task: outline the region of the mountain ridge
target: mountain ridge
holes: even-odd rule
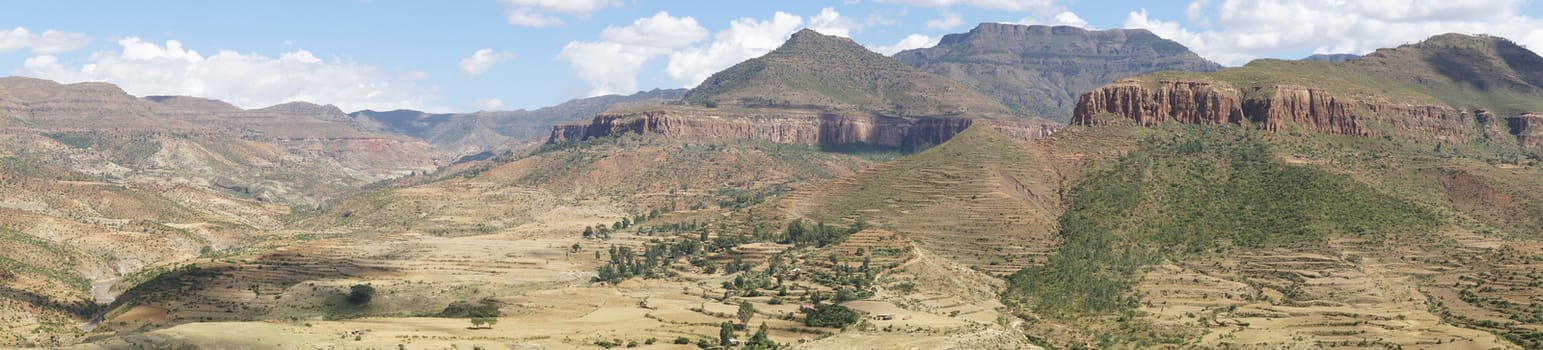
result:
[[[952,115],[992,116],[1010,114],[1009,110],[995,101],[953,81],[917,70],[891,58],[872,52],[848,38],[824,35],[809,29],[804,29],[792,35],[781,47],[762,56],[745,61],[714,74],[687,94],[685,101],[701,105],[772,106],[817,106],[835,110],[854,110],[891,116],[922,117]]]
[[[1003,103],[1016,112],[1064,122],[1069,120],[1079,95],[1115,80],[1139,74],[1171,70],[1194,71],[1215,71],[1222,66],[1202,58],[1179,43],[1159,37],[1144,29],[1085,30],[1079,27],[983,23],[967,32],[946,35],[933,47],[907,50],[894,54],[895,58],[918,69],[962,82]]]

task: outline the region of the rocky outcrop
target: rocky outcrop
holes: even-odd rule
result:
[[[1227,83],[1207,81],[1161,81],[1153,84],[1131,79],[1109,85],[1084,95],[1079,101],[1072,124],[1089,125],[1103,125],[1132,122],[1141,125],[1155,125],[1167,122],[1195,124],[1242,124],[1246,122],[1271,131],[1282,131],[1294,128],[1314,132],[1367,137],[1380,136],[1389,131],[1420,138],[1451,142],[1463,142],[1470,116],[1462,111],[1445,106],[1390,103],[1373,99],[1348,99],[1318,88],[1287,84],[1263,86],[1237,87]],[[1380,128],[1369,127],[1374,123],[1384,126]]]
[[[1274,94],[1268,99],[1254,99],[1246,102],[1245,114],[1251,116],[1250,120],[1259,123],[1261,127],[1273,131],[1286,130],[1288,121],[1310,131],[1344,135],[1369,136],[1370,132],[1361,126],[1361,121],[1351,113],[1349,104],[1322,90],[1293,85],[1276,85]]]
[[[1097,89],[1082,96],[1074,112],[1072,123],[1083,125],[1099,125],[1117,123],[1130,120],[1142,125],[1155,125],[1167,122],[1198,124],[1208,124],[1241,123],[1243,116],[1239,92],[1230,85],[1200,81],[1163,81],[1153,86],[1145,86],[1138,81],[1128,79]],[[1103,114],[1112,114],[1121,118],[1113,120],[1097,118]]]
[[[707,113],[696,111],[653,110],[645,112],[600,114],[587,122],[571,122],[554,126],[547,143],[558,144],[579,140],[625,134],[651,134],[721,140],[750,140],[789,144],[809,144],[838,145],[861,144],[896,147],[915,147],[941,144],[976,123],[988,123],[1007,135],[1025,139],[1043,137],[1057,130],[1058,125],[1048,122],[1042,122],[964,118],[905,118],[868,115],[814,113],[769,110],[765,113]]]
[[[1543,114],[1538,114],[1530,113],[1520,116],[1510,117],[1506,118],[1507,125],[1510,133],[1516,137],[1521,147],[1536,150],[1543,150]]]

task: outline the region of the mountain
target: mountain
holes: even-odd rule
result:
[[[470,113],[437,114],[411,110],[380,111],[366,110],[349,113],[350,118],[364,129],[379,132],[405,135],[426,141],[442,149],[463,153],[474,153],[492,150],[498,146],[513,140],[539,140],[547,135],[552,125],[561,122],[590,117],[610,109],[617,108],[653,105],[681,99],[685,95],[686,89],[656,89],[625,96],[610,95],[570,100],[559,105],[532,110],[496,111],[482,111]]]
[[[1046,136],[1060,127],[1057,122],[1013,114],[1006,107],[962,84],[917,70],[885,56],[870,51],[847,38],[828,36],[806,29],[793,34],[785,44],[764,56],[748,60],[715,74],[685,95],[684,103],[611,110],[589,119],[555,125],[547,143],[556,144],[627,134],[656,133],[688,138],[767,141],[777,143],[817,144],[826,147],[864,145],[917,150],[939,144],[972,125],[984,122],[1015,138],[1023,139]]]
[[[763,56],[743,62],[711,76],[686,95],[685,101],[696,104],[754,107],[761,106],[816,106],[827,109],[872,112],[880,115],[919,117],[953,115],[973,115],[978,116],[1005,115],[1011,112],[999,103],[969,88],[944,78],[919,71],[891,58],[873,52],[847,38],[824,35],[808,29],[795,33],[780,47]]]
[[[1273,131],[1297,130],[1368,137],[1395,137],[1436,142],[1538,150],[1536,115],[1529,113],[1543,110],[1543,58],[1508,40],[1499,37],[1445,34],[1414,44],[1379,50],[1347,62],[1257,60],[1244,66],[1207,74],[1161,73],[1124,80],[1092,91],[1081,98],[1072,122],[1079,124],[1101,124],[1126,120],[1145,125],[1168,122],[1249,124]]]
[[[935,47],[908,50],[895,54],[894,58],[921,70],[960,81],[999,101],[1017,113],[1038,116],[1063,122],[1069,120],[1079,95],[1116,80],[1141,74],[1162,71],[1182,71],[1211,72],[1223,67],[1198,56],[1182,45],[1142,29],[1119,29],[1092,31],[1074,27],[983,23],[966,33],[945,35]]]
[[[1313,54],[1300,60],[1305,61],[1335,62],[1344,62],[1361,57],[1359,55],[1351,54]]]

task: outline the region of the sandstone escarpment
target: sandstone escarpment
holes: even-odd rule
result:
[[[1543,115],[1530,113],[1520,116],[1506,118],[1508,128],[1512,134],[1516,136],[1521,147],[1534,150],[1543,149]]]
[[[988,123],[1005,134],[1022,139],[1038,138],[1055,132],[1059,127],[1049,122],[974,119],[970,118],[905,118],[858,114],[836,114],[778,110],[761,113],[709,113],[698,111],[653,110],[639,113],[610,113],[598,115],[590,120],[555,125],[547,143],[552,144],[623,134],[661,134],[670,136],[722,140],[749,140],[788,144],[811,144],[834,145],[862,144],[895,147],[914,147],[941,144],[976,123]]]
[[[1298,85],[1280,85],[1237,87],[1229,83],[1206,81],[1161,81],[1152,86],[1133,79],[1109,85],[1084,95],[1079,101],[1072,124],[1089,125],[1106,125],[1130,121],[1147,126],[1170,122],[1194,124],[1241,124],[1247,122],[1269,131],[1283,131],[1294,127],[1304,131],[1365,137],[1380,136],[1390,132],[1449,142],[1462,142],[1465,138],[1464,125],[1469,122],[1469,115],[1450,107],[1431,105],[1397,104],[1378,100],[1344,98],[1326,90]]]
[[[1072,124],[1099,125],[1120,122],[1116,120],[1101,120],[1095,117],[1100,114],[1109,113],[1134,121],[1141,125],[1155,125],[1167,122],[1206,124],[1240,123],[1244,115],[1241,107],[1239,91],[1227,84],[1197,81],[1163,81],[1152,87],[1145,86],[1135,80],[1123,80],[1116,83],[1097,89],[1082,96],[1073,115]]]

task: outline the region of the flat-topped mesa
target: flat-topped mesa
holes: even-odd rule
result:
[[[939,144],[977,123],[988,123],[1006,135],[1022,139],[1041,138],[1059,129],[1059,125],[1048,121],[959,118],[906,118],[861,114],[834,114],[809,111],[777,110],[731,113],[683,109],[654,109],[645,111],[604,113],[586,121],[577,121],[555,125],[547,143],[553,144],[626,134],[654,134],[676,137],[721,140],[746,140],[790,144],[846,145],[859,144],[893,147],[921,147]]]
[[[983,23],[968,32],[946,35],[933,47],[908,50],[897,53],[893,57],[922,71],[947,77],[965,84],[1002,103],[1017,113],[1064,121],[1072,116],[1079,95],[1124,78],[1163,71],[1213,72],[1223,67],[1199,56],[1180,44],[1141,29],[1116,29],[1092,31],[1076,27]]]
[[[1293,128],[1313,132],[1368,137],[1381,136],[1389,132],[1448,142],[1466,142],[1465,126],[1469,121],[1469,116],[1460,110],[1438,105],[1398,104],[1372,99],[1348,99],[1318,88],[1286,84],[1240,87],[1224,82],[1192,80],[1166,80],[1148,84],[1137,79],[1127,79],[1084,94],[1080,100],[1071,123],[1079,125],[1105,125],[1129,122],[1147,126],[1169,122],[1195,124],[1249,124],[1271,131],[1283,131]],[[1383,128],[1373,128],[1371,124],[1381,124]]]

